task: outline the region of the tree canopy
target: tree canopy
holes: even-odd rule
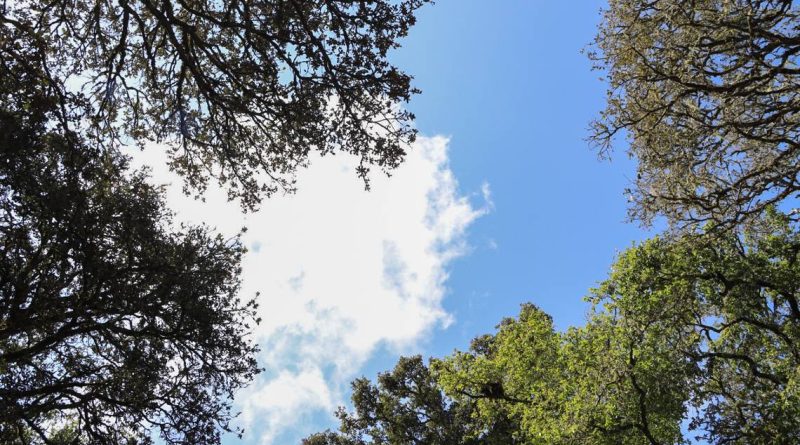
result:
[[[386,56],[415,22],[414,12],[428,0],[354,2],[347,0],[241,0],[220,2],[129,0],[94,2],[25,0],[3,3],[0,18],[0,62],[25,64],[37,73],[36,85],[59,102],[53,121],[63,129],[83,134],[88,145],[105,148],[135,142],[141,145],[150,139],[168,144],[172,167],[186,178],[187,190],[202,191],[211,176],[227,185],[231,197],[240,197],[244,206],[252,208],[263,197],[280,190],[292,190],[295,169],[306,164],[312,151],[323,153],[346,152],[360,157],[358,175],[365,179],[370,165],[390,170],[404,158],[404,144],[415,137],[411,113],[399,106],[417,91],[410,84],[411,77],[389,63]]]
[[[496,417],[509,417],[520,427],[513,433],[519,444],[603,444],[678,443],[683,409],[680,396],[681,380],[661,380],[673,372],[679,372],[683,364],[672,362],[666,345],[660,342],[658,337],[633,339],[629,332],[608,314],[597,314],[586,327],[572,329],[565,333],[555,333],[550,317],[535,306],[526,304],[517,318],[508,318],[499,325],[497,334],[476,338],[469,352],[459,352],[433,363],[443,390],[457,399],[478,400],[477,416],[487,422]]]
[[[259,372],[249,329],[257,321],[255,301],[240,297],[240,261],[245,251],[237,237],[225,239],[204,226],[174,225],[160,188],[149,184],[146,170],[132,171],[123,147],[156,141],[168,147],[171,167],[185,177],[186,191],[200,194],[213,178],[248,210],[278,190],[293,190],[293,175],[314,154],[350,153],[361,159],[356,173],[366,181],[371,166],[389,171],[403,160],[405,144],[414,139],[413,114],[401,107],[415,92],[410,76],[388,62],[388,55],[414,24],[416,11],[430,0],[237,0],[221,2],[182,0],[110,0],[93,2],[18,0],[0,7],[0,442],[15,444],[219,444],[223,433],[233,431],[232,396]],[[433,444],[682,444],[698,438],[712,444],[800,443],[800,210],[791,208],[800,191],[799,7],[791,0],[609,0],[591,56],[610,81],[606,109],[593,126],[592,138],[606,154],[623,133],[638,164],[631,216],[646,223],[664,215],[677,230],[630,247],[617,258],[607,279],[589,293],[590,310],[585,325],[557,331],[549,314],[526,303],[517,317],[504,319],[493,334],[477,337],[467,350],[425,362],[419,356],[402,358],[391,372],[353,382],[353,410],[339,409],[340,429],[309,436],[306,445]]]
[[[401,358],[393,370],[379,375],[375,385],[365,378],[355,380],[352,384],[353,393],[352,398],[355,411],[351,413],[342,408],[336,413],[342,425],[340,434],[329,431],[313,435],[303,441],[303,445],[411,445],[422,444],[439,445],[462,444],[476,445],[481,444],[515,444],[512,434],[514,429],[508,419],[496,418],[484,426],[476,424],[474,415],[475,403],[469,399],[462,403],[444,395],[430,371],[420,356]]]
[[[797,299],[800,241],[787,216],[774,211],[760,221],[760,230],[748,232],[744,238],[732,235],[724,240],[693,235],[682,238],[654,238],[621,253],[608,279],[589,294],[593,309],[585,325],[557,332],[550,317],[535,305],[525,304],[517,317],[503,320],[494,334],[476,337],[469,350],[431,361],[430,370],[434,387],[425,391],[436,400],[444,395],[449,406],[467,410],[466,430],[453,443],[493,443],[482,438],[497,425],[504,425],[505,443],[540,444],[641,444],[658,445],[691,443],[696,437],[713,444],[752,444],[797,443],[800,439],[800,316]],[[357,415],[340,414],[344,435],[327,437],[352,437],[353,418],[371,426],[355,430],[369,437],[382,437],[409,419],[429,419],[440,409],[438,404],[383,403],[386,389],[376,389],[362,379],[356,382],[353,401]],[[377,440],[373,443],[434,443],[429,441]],[[320,444],[365,443],[329,440]]]
[[[665,216],[674,230],[629,248],[617,257],[608,278],[588,295],[591,308],[585,324],[558,332],[549,316],[533,304],[525,304],[517,317],[504,319],[493,334],[476,337],[469,349],[429,361],[430,393],[467,412],[466,430],[451,443],[478,443],[494,425],[503,425],[506,443],[542,444],[649,444],[751,444],[800,443],[800,240],[798,210],[792,208],[800,192],[800,104],[798,100],[800,73],[800,8],[790,0],[610,0],[590,55],[609,80],[606,110],[594,124],[592,138],[606,155],[619,134],[627,135],[629,153],[638,161],[638,175],[631,192],[631,217],[650,224],[655,217]],[[404,439],[386,440],[394,426],[431,418],[441,405],[412,404],[413,398],[385,404],[373,402],[388,392],[381,384],[377,388],[362,380],[357,381],[353,415],[340,410],[341,434],[327,432],[320,444],[369,443],[344,439],[367,437],[375,443],[413,443]],[[373,396],[364,398],[359,388],[369,388]],[[362,428],[352,429],[353,419],[361,421]]]
[[[0,265],[0,442],[12,444],[149,444],[154,434],[165,444],[218,444],[233,415],[230,406],[232,393],[250,381],[258,370],[255,360],[256,349],[247,336],[254,317],[255,303],[238,298],[241,255],[245,252],[237,239],[224,239],[203,227],[175,226],[164,206],[161,189],[148,184],[146,172],[128,170],[126,157],[112,151],[102,151],[87,144],[78,134],[56,131],[49,125],[59,103],[30,84],[32,74],[19,65],[8,64],[0,77],[0,94],[7,100],[0,109]]]
[[[709,443],[793,443],[800,440],[800,312],[797,293],[800,276],[798,258],[800,238],[785,215],[773,211],[761,221],[761,230],[746,232],[744,237],[730,236],[723,240],[698,239],[693,237],[678,243],[658,238],[644,243],[623,254],[616,263],[610,278],[594,291],[595,304],[605,304],[604,312],[613,314],[632,331],[631,340],[651,338],[664,345],[674,363],[686,362],[685,374],[663,374],[657,392],[661,398],[666,382],[683,381],[689,390],[687,399],[683,401],[689,426]]]
[[[203,226],[173,225],[160,188],[148,184],[147,171],[131,171],[124,147],[163,142],[171,155],[170,167],[185,177],[185,191],[201,194],[212,178],[227,186],[228,193],[249,210],[277,190],[293,190],[293,173],[308,162],[311,153],[350,153],[361,159],[356,173],[365,180],[372,165],[388,171],[402,162],[405,144],[414,139],[413,115],[401,107],[416,91],[409,76],[388,62],[387,56],[415,22],[415,11],[428,0],[349,1],[243,0],[221,2],[128,0],[91,2],[24,0],[0,4],[0,394],[0,443],[149,444],[155,436],[167,444],[217,444],[230,426],[232,396],[258,373],[250,329],[255,320],[255,301],[238,297],[241,258],[245,250],[237,238],[225,239]]]
[[[800,15],[797,3],[790,0],[654,0],[610,0],[591,55],[597,66],[606,72],[609,84],[606,110],[594,125],[592,137],[604,152],[612,147],[614,135],[627,134],[629,153],[638,160],[638,174],[630,196],[634,203],[630,213],[635,218],[649,223],[655,215],[665,215],[677,228],[696,227],[709,223],[718,228],[730,228],[757,217],[770,206],[796,197],[800,191],[800,117],[800,86],[800,34],[797,25]]]

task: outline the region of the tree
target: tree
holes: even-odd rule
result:
[[[596,314],[586,326],[559,333],[554,330],[551,318],[533,304],[524,304],[518,318],[506,318],[498,327],[498,333],[475,338],[470,349],[433,362],[432,367],[445,392],[458,400],[476,401],[476,417],[485,423],[497,418],[508,418],[518,426],[513,434],[519,444],[671,444],[680,442],[680,423],[684,410],[679,397],[677,405],[672,397],[685,378],[674,379],[672,373],[683,365],[672,360],[673,354],[656,334],[642,337],[608,313]]]
[[[352,401],[356,412],[349,413],[343,407],[336,413],[341,422],[341,433],[327,432],[312,435],[303,441],[303,445],[414,445],[419,444],[442,445],[513,444],[512,432],[514,427],[505,419],[497,419],[485,428],[476,426],[472,416],[474,403],[460,403],[446,397],[420,356],[400,358],[393,371],[379,374],[377,385],[364,378],[355,380],[352,385],[353,390]]]
[[[611,0],[604,14],[591,57],[607,75],[609,86],[606,110],[593,125],[592,138],[606,154],[618,134],[627,134],[629,154],[638,160],[638,175],[630,194],[633,204],[630,215],[647,223],[662,214],[677,228],[698,228],[708,223],[717,229],[728,229],[757,218],[769,207],[798,196],[800,165],[800,88],[800,31],[796,25],[800,17],[798,5],[790,0]]]
[[[502,321],[496,334],[479,336],[473,340],[469,351],[456,353],[442,359],[433,359],[429,371],[419,358],[402,358],[392,372],[379,374],[377,386],[362,378],[353,382],[355,414],[340,408],[341,433],[325,432],[308,437],[306,445],[411,444],[657,444],[680,443],[685,394],[675,399],[668,388],[685,386],[686,378],[674,379],[675,385],[664,384],[676,353],[654,333],[649,333],[649,344],[606,314],[593,319],[588,326],[557,334],[549,316],[532,304],[525,304],[517,318],[508,318]],[[647,410],[643,417],[640,408],[644,402]],[[679,360],[678,368],[686,364]],[[637,358],[631,359],[634,350]]]
[[[519,319],[507,318],[500,322],[497,335],[486,335],[475,338],[467,352],[456,351],[445,359],[432,361],[431,367],[445,392],[460,403],[474,403],[479,426],[490,425],[497,419],[510,418],[518,425],[514,432],[515,443],[528,443],[529,436],[523,431],[529,424],[521,412],[529,407],[534,393],[543,400],[553,391],[557,392],[560,383],[559,338],[553,329],[550,317],[533,305],[523,305]],[[537,427],[546,429],[553,424],[543,417]]]
[[[387,62],[387,55],[414,23],[414,12],[428,0],[354,2],[342,0],[248,0],[225,2],[126,0],[99,2],[21,0],[0,5],[0,387],[0,441],[8,443],[150,443],[153,428],[165,443],[215,444],[231,426],[231,396],[257,373],[256,349],[247,336],[255,315],[255,303],[237,298],[242,247],[237,239],[224,240],[204,227],[173,226],[160,189],[148,185],[146,172],[130,172],[122,146],[153,141],[169,144],[171,167],[186,177],[186,190],[201,193],[211,177],[227,185],[230,196],[240,198],[244,207],[252,209],[260,199],[281,189],[292,190],[295,169],[306,164],[311,153],[349,152],[361,158],[358,173],[365,181],[370,165],[390,171],[404,158],[404,144],[414,139],[411,114],[399,106],[415,92],[410,77]]]
[[[585,325],[560,334],[553,332],[551,318],[533,306],[525,304],[518,318],[504,320],[495,335],[477,338],[469,352],[460,352],[432,364],[437,381],[457,401],[463,398],[478,400],[477,411],[480,418],[508,417],[521,426],[517,434],[524,443],[543,444],[673,444],[689,442],[680,424],[688,423],[691,434],[709,443],[771,444],[800,442],[800,306],[798,302],[800,239],[788,216],[772,210],[750,230],[723,238],[689,234],[683,238],[654,238],[621,254],[610,275],[590,296],[594,309]]]
[[[518,317],[502,320],[494,334],[476,337],[469,350],[431,361],[430,373],[437,390],[443,391],[452,407],[468,407],[466,431],[457,436],[482,441],[480,434],[502,424],[505,443],[541,444],[652,445],[687,444],[697,439],[714,444],[767,444],[800,442],[800,305],[797,297],[800,280],[800,236],[789,217],[771,209],[768,215],[751,224],[745,232],[712,237],[696,234],[648,240],[623,252],[613,266],[610,276],[589,294],[592,310],[585,325],[557,333],[549,316],[534,305],[524,304]],[[369,403],[354,398],[359,415],[348,419],[384,420],[414,419],[415,405],[401,398],[399,403],[384,403],[384,389],[357,390]],[[313,444],[358,444],[362,443],[330,440]],[[386,438],[374,443],[407,443]],[[362,428],[357,432],[374,437],[371,429]],[[400,432],[414,429],[398,421]],[[362,380],[355,387],[374,388]],[[392,430],[386,425],[377,434]]]
[[[203,227],[173,226],[160,189],[148,184],[146,172],[128,172],[126,158],[110,150],[102,151],[87,144],[78,134],[52,128],[52,117],[59,114],[59,101],[43,93],[34,80],[42,77],[23,63],[4,63],[0,69],[0,95],[4,98],[0,112],[0,177],[0,442],[12,444],[151,444],[151,430],[166,444],[219,444],[221,431],[230,431],[232,393],[250,381],[258,370],[255,360],[257,349],[246,336],[255,313],[255,303],[238,299],[241,254],[245,251],[237,239],[224,239]]]
[[[60,102],[52,124],[85,136],[87,145],[111,149],[122,143],[154,141],[169,143],[172,168],[186,177],[187,190],[202,192],[211,176],[228,185],[230,196],[241,198],[244,206],[251,208],[264,196],[293,187],[292,173],[307,163],[310,152],[348,152],[361,158],[357,174],[366,180],[368,168],[374,165],[387,171],[397,166],[404,156],[404,143],[414,139],[413,115],[399,106],[417,91],[410,84],[411,77],[387,62],[387,55],[415,22],[414,12],[428,0],[379,1],[321,0],[242,0],[219,2],[184,0],[118,0],[102,2],[25,0],[3,3],[0,16],[0,60],[27,65],[40,74],[36,85]]]
[[[760,221],[761,230],[746,232],[744,239],[734,235],[714,240],[693,236],[678,242],[657,238],[629,250],[619,258],[609,279],[595,291],[596,302],[605,302],[606,310],[640,332],[642,337],[656,336],[695,369],[687,374],[691,397],[686,404],[694,409],[687,416],[691,429],[709,443],[739,443],[746,444],[795,443],[800,441],[800,308],[798,298],[800,238],[785,215],[770,210],[770,215]]]

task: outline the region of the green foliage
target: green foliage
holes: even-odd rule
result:
[[[607,279],[587,297],[593,308],[585,325],[557,333],[550,317],[534,305],[525,304],[518,317],[502,320],[495,334],[476,337],[469,350],[431,361],[430,375],[423,372],[425,392],[436,403],[419,403],[419,392],[402,392],[394,383],[399,375],[409,375],[409,359],[403,359],[393,373],[381,375],[377,388],[363,378],[354,383],[355,416],[341,411],[343,436],[329,433],[308,444],[413,443],[400,432],[418,431],[419,414],[441,413],[441,390],[448,410],[460,412],[462,429],[449,443],[492,443],[486,433],[504,425],[505,443],[537,444],[685,444],[697,437],[709,443],[762,444],[800,442],[800,312],[797,299],[800,282],[800,238],[788,217],[772,210],[742,237],[714,238],[690,235],[678,239],[654,238],[621,253]],[[418,434],[418,443],[440,443]],[[373,438],[374,442],[358,442],[362,434]],[[415,370],[425,370],[417,358]]]
[[[520,430],[515,433],[516,440],[526,438],[525,443],[547,443],[555,435],[552,414],[547,408],[560,391],[561,378],[560,374],[559,337],[553,329],[551,318],[533,305],[524,305],[518,319],[506,319],[500,324],[496,335],[479,337],[474,340],[469,352],[456,352],[445,360],[432,361],[432,368],[446,393],[464,403],[472,400],[476,405],[476,415],[481,425],[489,425],[497,418],[511,418],[520,424]]]
[[[770,206],[797,196],[800,189],[800,142],[799,93],[800,31],[796,25],[800,17],[798,3],[790,0],[610,0],[590,56],[607,75],[609,84],[606,110],[595,124],[592,136],[604,152],[611,148],[615,135],[625,134],[629,140],[628,152],[638,160],[638,175],[630,197],[635,201],[630,216],[647,222],[663,214],[677,227],[697,228],[707,223],[718,229],[728,229],[757,218]]]
[[[689,238],[677,243],[657,238],[630,250],[620,257],[609,280],[596,291],[595,301],[604,303],[606,311],[618,311],[620,319],[639,327],[643,334],[655,336],[695,369],[690,375],[691,398],[687,401],[696,414],[690,415],[691,424],[705,439],[715,443],[792,443],[800,440],[800,400],[797,393],[797,372],[800,367],[800,315],[797,298],[800,269],[797,263],[800,239],[785,216],[772,212],[763,222],[764,231],[750,232],[742,239],[735,237],[712,241],[702,238]]]
[[[342,408],[336,413],[341,422],[340,433],[326,432],[313,435],[303,441],[303,445],[405,445],[422,444],[439,445],[462,444],[472,445],[483,444],[497,445],[514,443],[510,433],[513,427],[504,419],[495,418],[490,422],[476,423],[473,418],[474,404],[470,401],[463,403],[454,401],[443,394],[421,357],[402,357],[393,370],[379,375],[375,385],[365,378],[354,380],[352,400],[355,410],[351,413]]]
[[[520,426],[515,435],[518,441],[527,444],[612,444],[640,443],[651,438],[658,443],[675,443],[683,410],[680,403],[675,407],[664,403],[664,388],[658,380],[671,370],[669,359],[658,347],[633,340],[633,333],[609,314],[597,314],[587,326],[560,334],[554,331],[550,317],[534,306],[524,304],[518,319],[504,319],[494,336],[478,337],[468,353],[460,352],[433,364],[444,391],[458,399],[477,400],[477,415],[488,422],[497,415],[509,417]],[[643,402],[649,411],[642,414],[639,409]]]
[[[656,216],[666,216],[673,228],[686,229],[678,239],[656,238],[626,251],[618,260],[610,277],[590,297],[596,309],[584,331],[616,329],[608,355],[630,350],[631,378],[646,382],[649,377],[657,378],[649,390],[644,384],[645,402],[637,412],[675,417],[682,405],[692,433],[712,443],[797,443],[800,439],[800,404],[798,384],[800,326],[797,211],[781,214],[774,209],[792,204],[799,194],[800,158],[798,108],[798,5],[790,0],[749,1],[719,0],[610,0],[597,35],[592,58],[608,75],[609,87],[606,110],[594,127],[593,139],[605,150],[611,149],[613,138],[624,131],[630,143],[629,152],[639,163],[630,216],[648,223]]]

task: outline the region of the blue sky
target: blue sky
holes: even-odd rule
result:
[[[260,291],[263,323],[254,336],[263,347],[260,361],[267,371],[236,399],[246,429],[245,444],[296,444],[307,434],[336,426],[333,410],[349,400],[349,380],[391,368],[400,354],[444,355],[467,346],[471,338],[490,331],[503,317],[516,315],[520,304],[530,300],[550,313],[560,329],[583,322],[588,306],[581,300],[591,286],[604,278],[616,253],[648,235],[635,224],[626,223],[624,189],[635,172],[624,151],[618,151],[611,162],[600,161],[585,141],[589,123],[602,108],[606,88],[581,50],[591,42],[604,2],[589,0],[577,2],[534,0],[441,0],[424,8],[403,47],[392,55],[395,63],[416,77],[415,84],[424,91],[409,104],[422,136],[408,160],[391,179],[377,178],[368,194],[352,173],[353,162],[341,156],[316,160],[298,176],[298,195],[272,198],[257,214],[244,216],[225,201],[221,191],[210,191],[207,204],[181,198],[177,183],[155,158],[142,160],[155,166],[156,180],[174,183],[168,198],[182,220],[207,222],[230,234],[245,224],[249,229],[245,242],[251,247],[244,265],[244,293]],[[160,150],[148,150],[145,156],[158,157]],[[242,443],[231,437],[226,443]]]
[[[535,0],[514,0],[490,3],[474,0],[442,0],[424,10],[396,60],[414,74],[423,93],[410,104],[422,134],[443,134],[451,136],[450,165],[464,191],[476,189],[483,180],[491,185],[495,210],[472,225],[469,236],[476,250],[453,265],[446,307],[460,320],[455,329],[437,334],[429,352],[440,354],[467,343],[470,338],[493,327],[504,316],[515,314],[520,303],[530,300],[547,310],[560,328],[582,322],[585,307],[580,300],[588,288],[604,277],[616,252],[646,235],[636,224],[626,224],[624,189],[636,174],[624,151],[619,151],[611,162],[599,160],[585,140],[589,123],[603,107],[606,87],[581,50],[591,42],[605,2],[585,0],[574,2]],[[490,239],[498,245],[496,250],[486,248]]]

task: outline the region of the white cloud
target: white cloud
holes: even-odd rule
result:
[[[332,412],[335,408],[328,385],[321,370],[315,367],[294,372],[283,370],[278,375],[262,384],[250,389],[244,399],[245,408],[242,421],[251,428],[256,424],[261,424],[262,436],[261,443],[269,442],[277,432],[286,426],[297,422],[300,414],[313,408],[323,409]]]
[[[300,173],[297,194],[267,199],[258,213],[242,216],[236,203],[226,203],[222,190],[210,189],[205,203],[189,199],[180,194],[180,181],[167,173],[157,147],[151,147],[136,159],[153,165],[157,181],[174,181],[167,198],[181,221],[204,222],[227,234],[234,234],[245,224],[249,229],[243,240],[250,249],[243,262],[243,290],[247,295],[260,291],[260,314],[263,320],[255,333],[263,351],[259,360],[267,370],[252,387],[238,396],[247,430],[260,435],[262,443],[268,443],[286,428],[295,427],[301,417],[321,410],[328,413],[345,400],[347,384],[376,349],[383,346],[395,351],[409,349],[435,326],[447,326],[452,320],[440,305],[446,291],[447,267],[450,260],[466,252],[465,229],[492,206],[488,185],[482,186],[483,206],[477,209],[468,198],[459,194],[456,180],[448,165],[447,148],[449,141],[444,137],[419,138],[404,164],[389,178],[374,174],[371,192],[364,192],[362,183],[354,176],[354,161],[343,156],[329,156],[313,160],[309,169]]]

